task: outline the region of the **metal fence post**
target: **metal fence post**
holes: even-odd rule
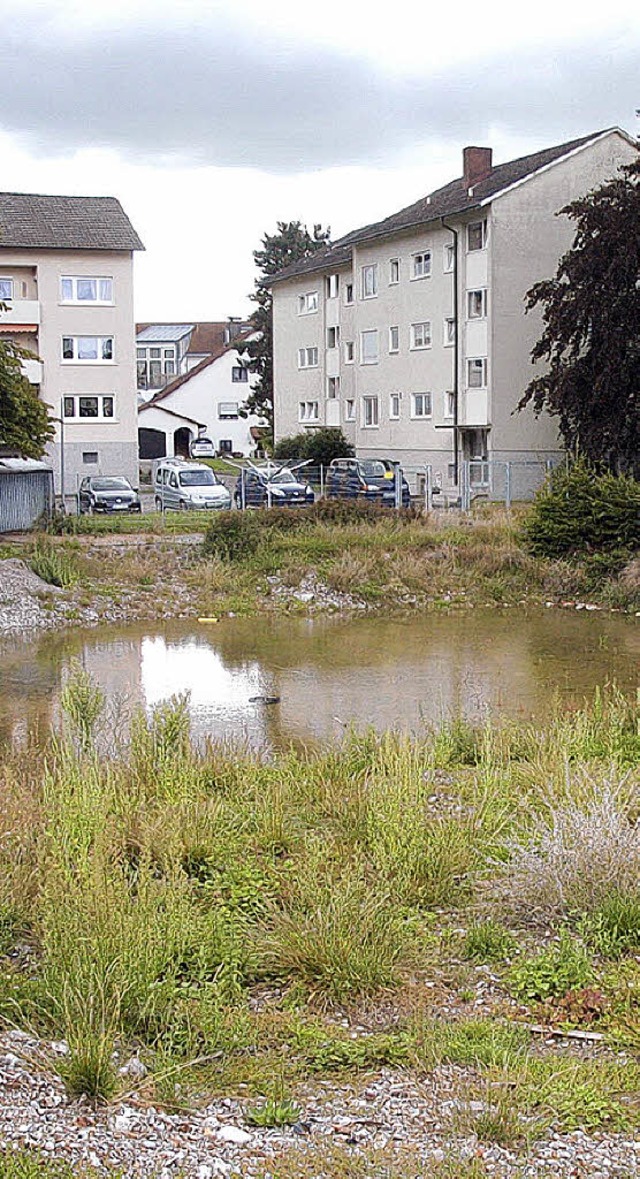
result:
[[[432,468],[431,464],[427,464],[425,468],[425,509],[429,514],[433,508],[433,491]]]
[[[241,509],[244,511],[246,508],[246,486],[245,482],[246,476],[246,468],[243,467],[241,473]]]
[[[464,459],[461,464],[460,472],[461,478],[461,506],[462,510],[468,512],[470,509],[470,460]]]
[[[394,484],[395,506],[396,510],[399,510],[402,506],[402,480],[401,469],[399,463],[395,463],[394,468]]]
[[[325,474],[325,469],[324,464],[320,463],[319,468],[320,495],[320,498],[324,498]]]
[[[506,510],[510,512],[511,506],[511,464],[508,460],[505,465],[505,502]]]

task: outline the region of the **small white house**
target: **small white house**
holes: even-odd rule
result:
[[[257,446],[256,433],[267,424],[256,415],[240,416],[240,410],[251,388],[251,379],[246,360],[236,349],[235,345],[227,345],[214,352],[189,371],[178,377],[138,408],[140,458],[145,459],[178,456],[189,457],[191,443],[203,435],[210,439],[217,453],[248,456],[255,452]]]

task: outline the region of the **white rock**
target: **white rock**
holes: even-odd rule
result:
[[[218,1136],[222,1141],[238,1145],[245,1145],[251,1141],[251,1134],[236,1126],[229,1125],[221,1127],[218,1131]]]
[[[147,1074],[147,1068],[137,1055],[134,1055],[118,1070],[120,1075],[130,1077],[136,1080],[143,1079]]]

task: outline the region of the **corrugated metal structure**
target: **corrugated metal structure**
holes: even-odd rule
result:
[[[52,470],[43,463],[15,458],[0,458],[0,533],[25,530],[30,528],[43,516],[47,517],[51,516],[54,500]]]

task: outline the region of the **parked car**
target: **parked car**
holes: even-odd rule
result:
[[[328,467],[325,488],[326,496],[330,498],[363,498],[385,506],[394,507],[396,502],[395,493],[395,464],[389,459],[365,459],[345,458],[333,460]],[[410,492],[408,484],[400,468],[402,484],[402,507],[410,506]]]
[[[315,497],[312,487],[308,484],[297,479],[294,473],[287,468],[283,468],[269,476],[268,471],[247,468],[238,477],[233,499],[238,507],[247,507],[268,506],[270,497],[272,506],[301,507],[313,504]]]
[[[161,460],[156,469],[154,480],[155,504],[157,509],[174,509],[178,510],[199,509],[227,509],[231,507],[231,494],[227,488],[217,477],[212,469],[207,465],[175,459]]]
[[[141,502],[137,492],[125,477],[117,476],[87,476],[81,481],[78,494],[78,505],[80,514],[92,513],[141,512]]]
[[[190,457],[194,459],[203,458],[214,458],[216,454],[214,443],[210,438],[204,435],[200,435],[190,443],[189,448]]]

